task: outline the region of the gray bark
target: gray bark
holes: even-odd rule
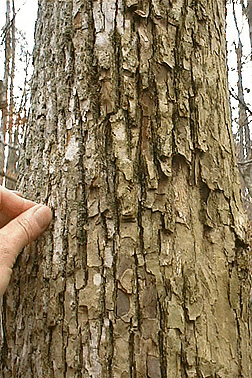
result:
[[[30,198],[46,203],[52,208],[54,219],[49,231],[37,242],[23,252],[14,271],[12,283],[4,299],[1,374],[4,378],[54,378],[106,377],[121,378],[186,378],[224,378],[251,377],[251,344],[249,328],[249,255],[246,249],[246,222],[242,210],[237,170],[231,133],[227,86],[224,2],[220,0],[196,1],[181,0],[123,1],[51,1],[41,0],[39,9],[34,56],[34,74],[32,92],[32,106],[21,165],[20,190]]]

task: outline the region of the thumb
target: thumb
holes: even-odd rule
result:
[[[9,283],[12,271],[12,268],[18,255],[25,246],[34,240],[45,231],[51,220],[52,216],[51,210],[47,206],[37,205],[22,213],[0,230],[0,296],[3,295]]]
[[[21,214],[10,222],[0,230],[0,274],[1,272],[1,268],[5,267],[11,269],[13,266],[18,255],[24,247],[34,240],[43,233],[49,224],[51,220],[52,216],[51,210],[47,206],[41,205],[36,205]]]

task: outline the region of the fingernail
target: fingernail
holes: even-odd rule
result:
[[[50,222],[52,218],[52,214],[50,208],[44,205],[40,205],[37,210],[35,210],[34,214],[33,214],[38,225],[42,230],[46,229]]]

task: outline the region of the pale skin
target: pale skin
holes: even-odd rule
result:
[[[22,198],[20,194],[8,190],[0,186],[0,298],[4,293],[9,283],[12,271],[12,269],[17,257],[24,247],[39,237],[47,228],[52,218],[52,214],[50,208],[44,205]]]

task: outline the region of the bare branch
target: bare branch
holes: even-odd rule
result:
[[[252,111],[245,102],[238,97],[232,90],[229,90],[230,95],[236,100],[239,101],[240,104],[244,106],[244,107],[250,114],[252,117]]]
[[[17,182],[17,179],[6,174],[5,172],[1,171],[0,172],[0,176],[5,177],[5,178],[14,182]]]

